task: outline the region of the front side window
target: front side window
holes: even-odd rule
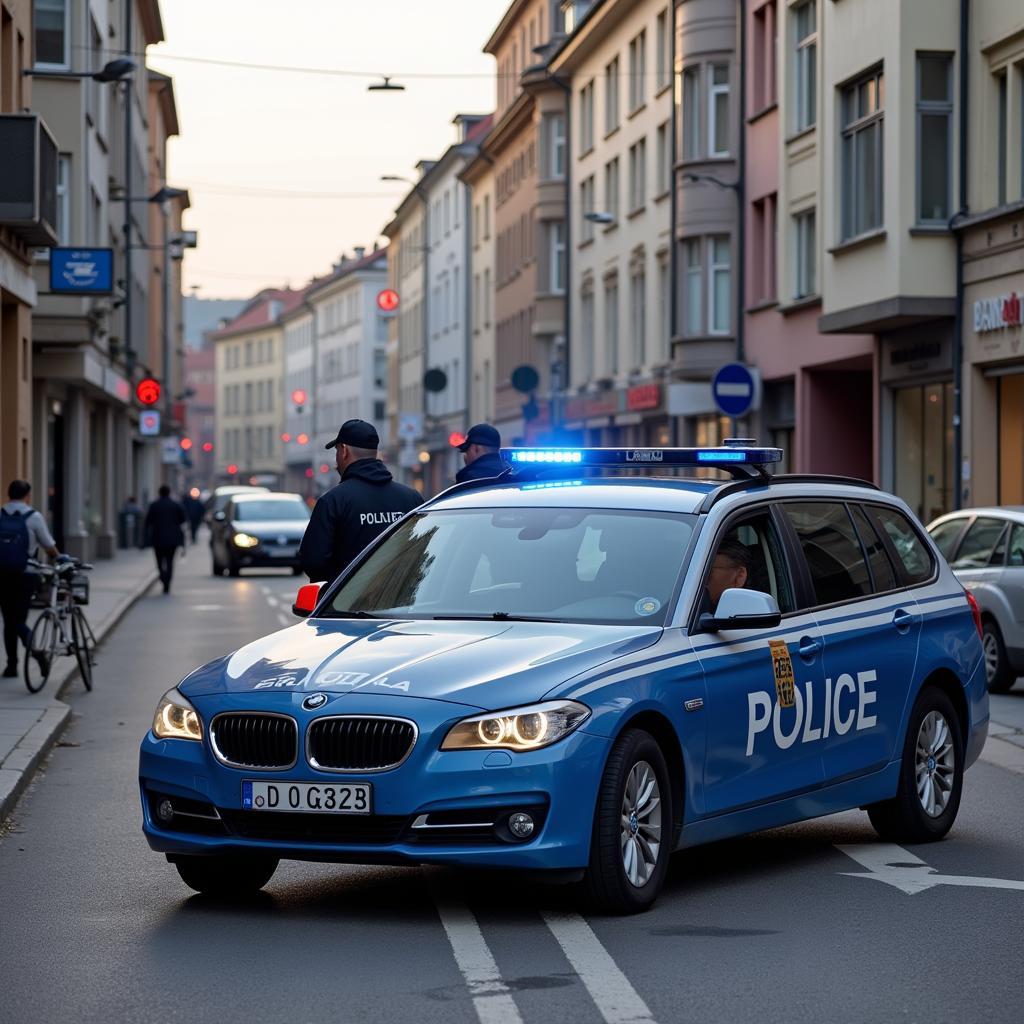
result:
[[[950,214],[952,151],[952,57],[947,54],[918,54],[916,67],[917,79],[917,222],[923,224],[946,224]]]
[[[528,619],[663,626],[693,529],[692,516],[585,509],[532,507],[494,510],[440,511],[411,515],[377,548],[333,597],[330,609],[339,616],[355,612],[383,618]],[[637,549],[636,536],[647,541]]]
[[[34,17],[35,61],[38,66],[61,68],[68,68],[69,34],[67,12],[67,0],[35,0]]]
[[[795,531],[809,570],[814,593],[815,606],[827,605],[855,599],[872,593],[871,578],[856,531],[844,504],[814,503],[787,503],[783,505],[784,513]]]
[[[880,68],[842,89],[842,128],[841,137],[842,159],[842,233],[845,240],[882,227],[884,218],[883,201],[883,119],[884,85],[883,73]]]
[[[791,15],[794,21],[795,51],[795,130],[800,132],[816,124],[816,95],[817,69],[816,65],[817,43],[817,21],[816,0],[809,0],[792,9]]]
[[[708,118],[708,156],[713,157],[725,157],[729,155],[729,89],[728,66],[724,64],[711,64],[708,69],[709,85]]]
[[[1009,540],[1006,564],[1012,567],[1024,567],[1024,526],[1018,525],[1013,527]]]
[[[931,578],[933,571],[932,557],[907,517],[899,511],[891,508],[873,507],[872,511],[891,542],[900,563],[897,568],[902,570],[903,582],[911,585],[924,582]]]

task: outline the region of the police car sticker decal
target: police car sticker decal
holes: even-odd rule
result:
[[[786,642],[781,640],[769,640],[768,644],[772,662],[778,703],[780,707],[789,708],[794,706],[795,677],[791,660]]]
[[[653,597],[643,597],[635,603],[634,610],[637,615],[646,616],[655,614],[661,607],[661,602],[657,599]]]

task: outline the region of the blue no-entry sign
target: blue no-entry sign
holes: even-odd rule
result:
[[[745,365],[738,363],[732,363],[722,366],[716,373],[712,382],[712,396],[717,407],[723,415],[736,418],[744,416],[754,407],[757,396],[757,383],[753,374]]]

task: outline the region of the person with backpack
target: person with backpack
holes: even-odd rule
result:
[[[0,610],[3,620],[4,641],[7,663],[2,677],[8,678],[18,676],[18,637],[28,647],[30,632],[27,621],[30,602],[38,584],[38,573],[29,566],[29,559],[38,557],[40,547],[52,558],[59,557],[59,551],[42,515],[28,503],[31,487],[28,481],[15,479],[8,486],[8,502],[0,510]]]

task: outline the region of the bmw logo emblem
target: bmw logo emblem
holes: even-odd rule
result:
[[[302,703],[302,707],[307,710],[315,710],[323,706],[327,702],[328,698],[326,694],[322,693],[316,693],[306,698]]]

